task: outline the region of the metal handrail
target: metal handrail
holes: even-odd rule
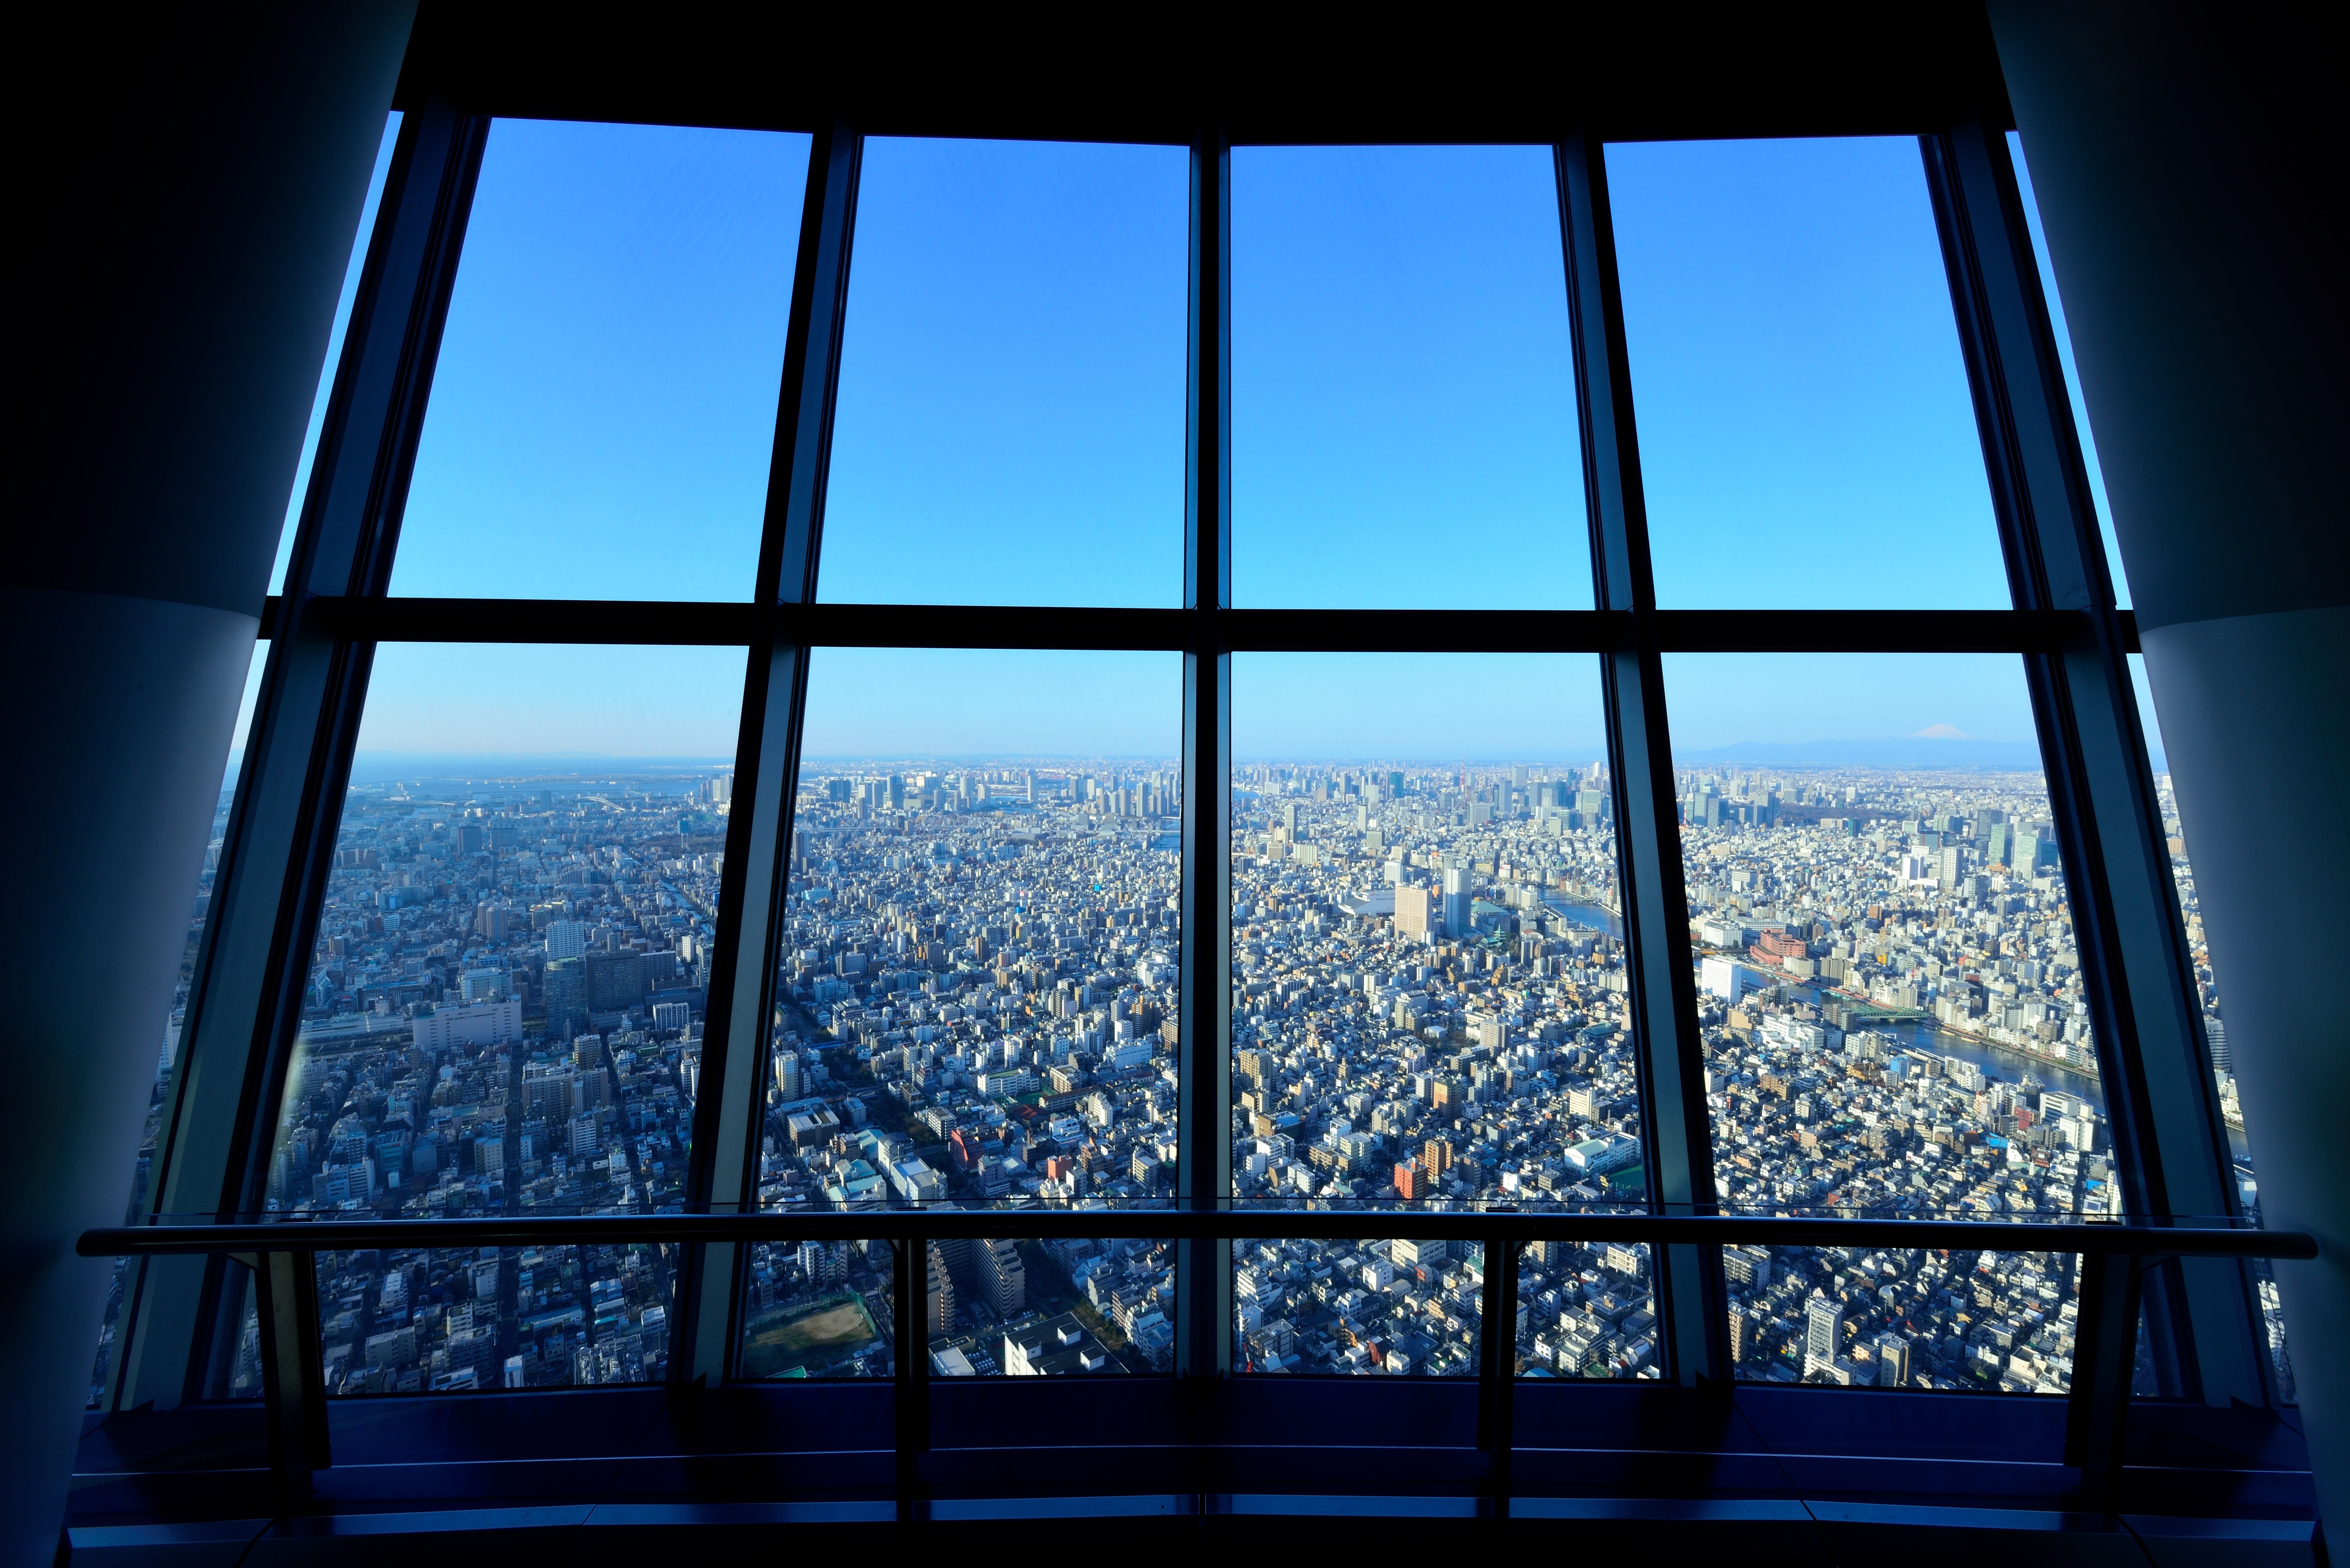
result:
[[[743,1242],[800,1240],[993,1237],[1009,1233],[1043,1239],[1123,1234],[1184,1239],[1277,1239],[1303,1234],[1379,1233],[1463,1241],[1490,1238],[1739,1245],[1854,1246],[1898,1250],[1985,1250],[2067,1252],[2095,1256],[2197,1256],[2307,1260],[2317,1257],[2316,1239],[2306,1232],[2140,1222],[2050,1222],[1559,1211],[1510,1209],[1424,1212],[1406,1210],[1287,1210],[1251,1207],[1229,1209],[784,1210],[719,1214],[629,1214],[447,1218],[439,1220],[320,1219],[208,1220],[94,1228],[80,1235],[76,1251],[85,1257],[337,1251],[376,1248]]]

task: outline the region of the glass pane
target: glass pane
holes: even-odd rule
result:
[[[198,875],[170,1014],[162,1028],[156,1072],[131,1176],[124,1223],[137,1222],[146,1203],[159,1136],[213,888],[217,873],[253,710],[270,645],[255,643],[207,845]],[[121,1311],[139,1273],[130,1257],[116,1258],[92,1368],[89,1408],[101,1407],[111,1369]]]
[[[1665,665],[1720,1195],[1740,1211],[1970,1217],[1989,1221],[2116,1218],[2112,1146],[2073,927],[2020,660],[2010,656],[1667,655]],[[1741,1361],[1742,1375],[1849,1382],[1878,1334],[1896,1331],[1921,1342],[1908,1386],[2045,1389],[2068,1378],[2073,1259],[2012,1252],[1929,1254],[1774,1248],[1756,1254],[1751,1288],[1731,1269],[1762,1356]],[[1843,1314],[1817,1335],[1798,1332],[1817,1299]]]
[[[2006,134],[2040,278],[2068,394],[2073,421],[2078,436],[2116,604],[2125,609],[2133,604],[2113,526],[2111,511],[2062,301],[2020,136],[2012,130]]]
[[[1588,608],[1592,591],[1555,179],[1550,150],[1537,147],[1248,148],[1232,152],[1232,597],[1248,606]]]
[[[2255,1162],[2233,1070],[2235,1060],[2221,1012],[2220,992],[2203,926],[2196,881],[2142,657],[2133,654],[2129,662],[2154,774],[2168,859],[2184,922],[2220,1110],[2227,1133],[2242,1212],[2254,1226],[2262,1223]],[[2296,1392],[2272,1262],[2263,1258],[2251,1262],[2268,1342],[2282,1399],[2294,1403]]]
[[[2007,607],[2011,599],[1919,151],[1913,138],[1610,144],[1607,158],[1658,597],[1666,606],[1745,607]]]
[[[1377,1239],[1305,1239],[1233,1242],[1236,1291],[1235,1370],[1245,1373],[1474,1377],[1478,1371],[1484,1270],[1483,1248],[1477,1242]]]
[[[824,532],[821,597],[835,602],[1177,605],[1182,584],[1189,193],[1188,155],[1182,148],[873,138],[865,146]]]
[[[1409,1202],[1440,1196],[1514,1200],[1538,1192],[1620,1196],[1640,1189],[1637,1088],[1627,1029],[1612,817],[1595,662],[1585,656],[1253,654],[1232,661],[1234,1178],[1241,1197]]]
[[[354,240],[338,304],[276,556],[268,579],[273,592],[283,592],[300,515],[307,494],[313,464],[336,375],[341,360],[350,313],[353,308],[402,119],[397,109],[389,116]]]
[[[740,1374],[748,1378],[889,1377],[894,1374],[894,1324],[893,1255],[890,1242],[805,1241],[754,1244],[747,1281]]]
[[[2013,1226],[2002,1236],[1986,1231],[2011,1249],[1908,1251],[1747,1246],[1723,1249],[1730,1338],[1738,1379],[1893,1388],[2060,1395],[2068,1391],[2075,1347],[2074,1312],[2080,1260],[2076,1254],[2011,1250],[2030,1237]]]
[[[1627,1024],[1612,821],[1595,662],[1586,656],[1257,654],[1233,659],[1232,1016],[1234,1184],[1243,1199],[1319,1208],[1403,1208],[1434,1200],[1605,1203],[1644,1197],[1637,1084]],[[1304,1346],[1253,1358],[1263,1371],[1295,1353],[1304,1371],[1385,1370],[1386,1350],[1350,1355],[1347,1336],[1387,1308],[1306,1287],[1341,1262],[1360,1275],[1367,1249],[1394,1265],[1393,1245],[1381,1241],[1248,1244],[1236,1249],[1243,1339],[1276,1319]],[[1473,1315],[1460,1316],[1459,1249],[1440,1258],[1404,1258],[1418,1297],[1400,1305],[1419,1327],[1460,1320],[1405,1359],[1417,1371],[1473,1369]],[[1390,1277],[1372,1294],[1393,1302]]]
[[[740,649],[389,644],[378,650],[316,945],[301,1034],[286,1075],[266,1197],[270,1209],[410,1218],[507,1212],[651,1211],[681,1200],[744,660]],[[391,1392],[658,1379],[665,1356],[675,1249],[358,1250],[319,1256],[320,1313],[331,1392]]]
[[[1528,1244],[1519,1258],[1516,1374],[1524,1376],[1597,1379],[1660,1378],[1663,1372],[1649,1248],[1645,1244],[1538,1241]]]
[[[391,590],[421,596],[745,600],[754,593],[809,146],[805,134],[502,119],[493,127],[471,215],[404,518]]]
[[[759,1165],[759,1203],[767,1210],[1073,1205],[1104,1210],[1163,1205],[1174,1190],[1180,874],[1180,659],[1162,653],[826,649],[813,654]],[[934,1244],[923,1311],[933,1372],[940,1376],[1168,1370],[1173,1355],[1171,1252],[1161,1241],[1107,1240],[1081,1246],[1027,1239],[1012,1237]],[[753,1275],[784,1269],[781,1248],[753,1248]]]

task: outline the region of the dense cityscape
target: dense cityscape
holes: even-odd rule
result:
[[[1180,776],[1171,763],[1010,762],[983,766],[889,760],[806,770],[800,785],[756,1173],[761,1207],[830,1210],[920,1204],[1147,1210],[1174,1190]],[[267,1180],[270,1207],[400,1215],[653,1210],[682,1202],[731,779],[712,771],[359,785],[348,796]],[[1572,1210],[1646,1200],[1607,768],[1244,765],[1233,775],[1232,1130],[1237,1195],[1330,1213],[1503,1204]],[[2110,1151],[2064,892],[2036,775],[1718,768],[1678,778],[1719,1192],[1740,1210],[1958,1214],[1991,1221],[2112,1214]],[[400,1393],[653,1380],[666,1376],[673,1259],[639,1247],[359,1251],[319,1257],[319,1318],[331,1392]],[[2061,1393],[2070,1380],[2074,1258],[2010,1245],[1953,1253],[1737,1249],[1724,1257],[1739,1375],[1780,1381]],[[1485,1261],[1477,1246],[1359,1234],[1234,1245],[1235,1359],[1241,1371],[1467,1376],[1476,1370]],[[936,1376],[1165,1371],[1174,1357],[1172,1248],[1146,1237],[1043,1242],[1018,1237],[930,1243],[923,1326]],[[751,1250],[739,1356],[751,1376],[885,1376],[893,1373],[889,1246],[806,1241]],[[1662,1375],[1647,1248],[1540,1242],[1520,1258],[1517,1367],[1534,1377]],[[2240,1127],[2182,844],[2173,841],[2225,1109]],[[258,1331],[250,1304],[226,1394],[258,1391]]]

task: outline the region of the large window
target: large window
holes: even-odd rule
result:
[[[492,119],[427,104],[402,125],[278,609],[144,1210],[350,1225],[293,1254],[155,1261],[117,1408],[172,1385],[233,1399],[735,1385],[895,1442],[906,1489],[929,1412],[974,1433],[1014,1379],[1126,1375],[1059,1441],[1144,1449],[1172,1384],[1214,1378],[1268,1441],[1348,1445],[1380,1422],[1500,1456],[1526,1430],[1555,1461],[1646,1385],[2271,1397],[2262,1286],[2238,1256],[2133,1268],[2082,1224],[2242,1224],[2253,1188],[2167,796],[2128,700],[2128,625],[2114,607],[2012,170],[1980,131],[1604,146],[1120,146]]]

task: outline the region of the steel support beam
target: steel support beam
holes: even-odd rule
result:
[[[750,649],[718,920],[693,1133],[689,1199],[720,1211],[750,1208],[757,1199],[755,1178],[778,948],[786,911],[791,830],[810,649],[784,639],[785,619],[771,614]],[[778,410],[758,580],[759,606],[804,606],[813,603],[862,148],[858,131],[837,125],[813,138]],[[743,1256],[737,1246],[702,1245],[689,1256],[677,1317],[687,1342],[671,1346],[672,1378],[715,1385],[729,1375],[738,1334]]]
[[[304,613],[316,596],[360,597],[383,593],[488,123],[436,100],[410,114],[402,125],[346,336],[288,570],[288,583],[254,719],[183,1024],[181,1064],[160,1136],[149,1209],[154,1213],[226,1212],[260,1207],[276,1098],[294,1031],[372,651]],[[147,1270],[125,1312],[118,1404],[172,1406],[203,1392],[211,1375],[200,1348],[235,1333],[233,1324],[215,1335],[208,1321],[219,1299],[220,1272],[193,1259]]]
[[[1555,148],[1596,604],[1627,618],[1627,635],[1601,658],[1634,1032],[1651,1200],[1673,1214],[1708,1213],[1717,1202],[1660,655],[1652,626],[1657,613],[1603,151],[1589,135],[1578,132]],[[1719,1250],[1675,1244],[1656,1251],[1657,1299],[1670,1376],[1685,1384],[1726,1377],[1729,1366]]]
[[[1977,121],[1921,140],[2017,609],[2077,614],[2076,628],[2057,646],[2026,659],[2107,1096],[2122,1154],[2126,1199],[2139,1215],[2233,1218],[2239,1205],[2150,767],[2089,484],[2004,135]],[[2209,1260],[2181,1263],[2145,1294],[2158,1366],[2179,1392],[2214,1404],[2273,1402],[2274,1393],[2251,1277],[2239,1262]]]
[[[1232,1195],[1230,989],[1230,893],[1231,659],[1222,643],[1222,618],[1230,599],[1230,357],[1229,297],[1230,148],[1219,140],[1204,140],[1191,148],[1184,597],[1190,628],[1183,657],[1183,775],[1180,1001],[1178,1205],[1195,1213],[1229,1209]],[[1195,1381],[1228,1377],[1232,1365],[1232,1262],[1228,1241],[1211,1236],[1178,1240],[1178,1374]]]

